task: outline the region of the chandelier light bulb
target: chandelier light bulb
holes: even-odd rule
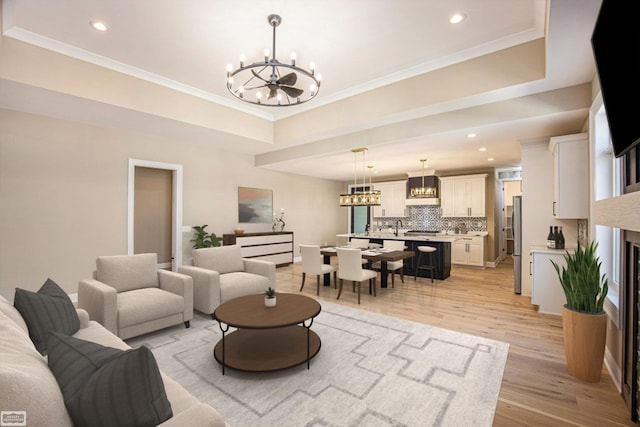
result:
[[[296,63],[297,56],[296,52],[291,52],[290,56],[291,62],[291,64],[295,66],[295,61]]]
[[[322,79],[322,76],[319,72],[316,76],[316,78],[318,81],[319,83]]]
[[[240,67],[243,67],[245,62],[246,58],[244,54],[241,54],[239,58],[240,63]],[[230,70],[228,71],[233,71],[231,70]]]
[[[309,67],[312,72],[315,71],[316,65],[314,62],[310,62]]]
[[[315,84],[311,84],[309,90],[310,88],[310,91],[313,95],[316,92],[317,88]]]
[[[270,52],[268,48],[265,48],[264,50],[264,54],[265,62],[268,62],[269,60],[269,58]]]

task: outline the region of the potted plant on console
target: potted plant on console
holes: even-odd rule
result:
[[[601,376],[606,340],[607,316],[603,309],[608,290],[608,281],[604,273],[600,273],[601,261],[596,255],[597,243],[592,242],[583,247],[578,242],[578,247],[573,254],[568,252],[564,256],[567,266],[560,267],[557,263],[551,261],[559,277],[567,302],[563,308],[563,330],[565,350],[569,374],[578,379],[590,382],[598,382]]]
[[[274,307],[276,304],[276,291],[272,287],[268,287],[268,288],[265,292],[265,306],[268,307]]]
[[[194,234],[194,238],[189,241],[193,243],[193,249],[207,248],[212,247],[217,247],[221,246],[221,241],[224,239],[217,237],[215,233],[209,233],[205,230],[208,225],[206,224],[201,226],[193,226]]]

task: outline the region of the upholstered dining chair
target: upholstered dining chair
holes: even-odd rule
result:
[[[392,261],[387,263],[387,268],[391,275],[391,282],[393,288],[394,286],[395,272],[399,270],[401,282],[404,283],[404,263],[401,259],[400,261]],[[392,250],[397,251],[403,251],[405,248],[405,241],[399,240],[383,240],[383,248]],[[380,270],[381,266],[379,261],[373,262],[371,268],[376,270]]]
[[[362,257],[361,250],[357,248],[336,248],[338,259],[338,268],[339,288],[337,299],[341,296],[344,280],[352,281],[354,287],[357,282],[358,302],[360,305],[361,283],[367,280],[371,288],[374,296],[376,296],[376,282],[377,272],[367,269],[363,269],[361,261]]]
[[[363,249],[368,249],[370,243],[370,239],[356,238],[352,238],[349,243],[350,246],[356,248]],[[362,264],[367,264],[368,260],[364,259],[360,259]]]
[[[350,246],[358,248],[365,249],[369,247],[370,240],[369,239],[357,238],[352,238],[349,243],[350,243]]]
[[[320,276],[326,274],[333,273],[334,279],[334,286],[337,287],[337,270],[335,266],[322,263],[321,253],[319,245],[309,245],[299,244],[302,261],[302,283],[300,288],[300,292],[302,291],[305,283],[306,275],[308,274],[316,276],[317,288],[317,295],[319,295],[320,283]]]

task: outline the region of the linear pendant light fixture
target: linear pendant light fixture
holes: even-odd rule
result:
[[[431,198],[436,197],[437,193],[436,187],[425,187],[425,162],[428,160],[426,159],[420,159],[420,162],[422,162],[422,183],[421,187],[415,187],[411,188],[410,193],[411,197],[418,198]]]
[[[269,48],[265,49],[263,60],[246,65],[244,55],[240,55],[240,67],[234,70],[230,63],[227,67],[227,87],[231,94],[242,101],[258,105],[279,107],[299,105],[313,99],[318,93],[322,76],[315,73],[315,63],[310,63],[310,71],[296,66],[296,52],[291,52],[291,64],[281,63],[276,57],[276,29],[283,19],[277,14],[272,14],[267,17],[268,24],[273,28],[271,58],[269,58]]]
[[[367,148],[363,147],[350,150],[354,153],[354,182],[353,193],[341,194],[339,200],[340,206],[379,206],[381,203],[381,192],[378,190],[373,190],[371,179],[371,170],[373,166],[369,165],[370,174],[368,190],[365,190],[366,185],[365,166],[365,153]],[[362,153],[363,165],[362,185],[360,190],[358,190],[357,181],[357,157],[358,153]]]

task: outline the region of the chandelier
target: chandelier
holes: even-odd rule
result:
[[[250,64],[245,64],[245,55],[240,55],[240,67],[234,70],[230,63],[227,67],[227,88],[236,98],[249,103],[265,106],[272,106],[277,107],[298,105],[313,99],[318,93],[322,76],[315,73],[315,64],[311,62],[309,71],[296,66],[296,52],[291,53],[291,64],[281,63],[276,57],[276,29],[281,23],[281,17],[276,14],[272,14],[267,17],[268,24],[273,28],[272,55],[269,59],[269,49],[264,50],[264,59]]]
[[[363,147],[350,150],[354,153],[354,192],[349,194],[341,194],[339,200],[340,206],[379,206],[381,203],[381,192],[378,190],[373,190],[371,182],[371,170],[373,166],[369,164],[369,190],[365,190],[365,162],[365,153],[367,149]],[[362,185],[361,190],[358,190],[357,183],[357,157],[358,153],[362,153],[363,165]]]
[[[421,187],[415,187],[411,188],[410,193],[411,197],[421,198],[432,198],[437,196],[437,191],[436,187],[425,187],[425,163],[428,159],[420,159],[420,162],[422,162],[422,183]]]

